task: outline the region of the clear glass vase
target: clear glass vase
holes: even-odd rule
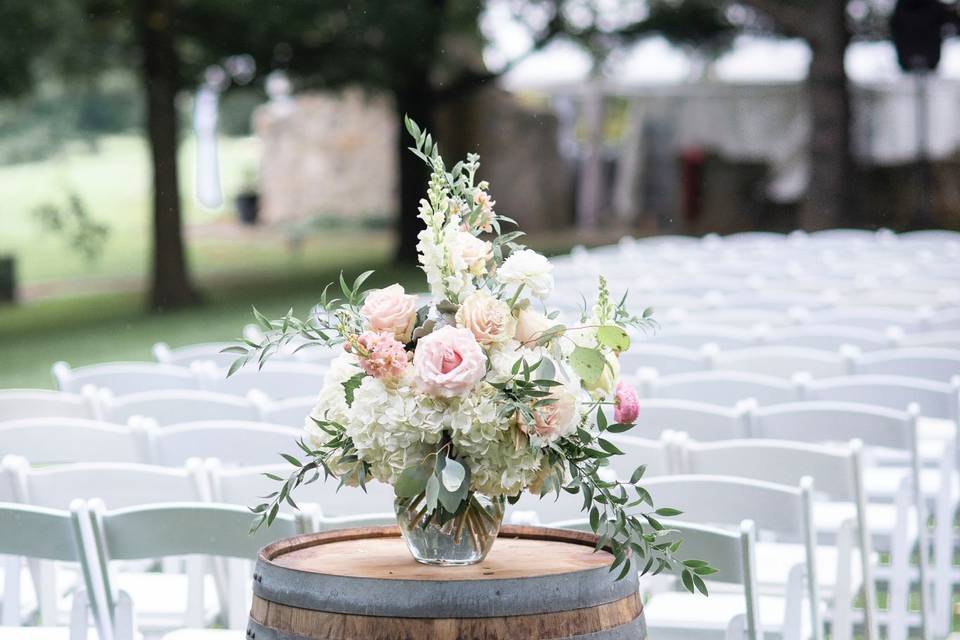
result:
[[[426,564],[446,566],[458,566],[474,564],[482,561],[490,550],[499,533],[505,509],[505,501],[503,497],[492,498],[481,494],[470,494],[466,507],[453,516],[442,519],[435,514],[430,517],[425,516],[422,499],[396,498],[395,505],[398,523],[408,548],[416,561]]]

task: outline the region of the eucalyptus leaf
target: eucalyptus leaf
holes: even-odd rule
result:
[[[432,473],[429,477],[426,484],[425,493],[428,514],[433,513],[436,509],[438,502],[441,484],[436,475]]]
[[[455,492],[459,490],[463,484],[466,474],[464,466],[459,462],[448,457],[441,473],[441,480],[444,488],[450,492]]]
[[[599,328],[597,332],[597,339],[600,344],[610,349],[619,353],[626,351],[630,346],[630,340],[629,336],[622,328],[611,325],[604,325]]]
[[[432,475],[433,470],[431,465],[418,464],[406,468],[402,471],[394,487],[397,496],[403,498],[412,498],[424,492],[426,488],[428,480]]]
[[[588,385],[595,385],[601,376],[607,363],[605,358],[599,350],[580,346],[577,346],[570,355],[570,364],[576,374]]]

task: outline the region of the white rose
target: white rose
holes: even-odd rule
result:
[[[507,304],[484,291],[479,291],[472,294],[464,300],[456,314],[456,321],[458,325],[471,331],[478,342],[483,345],[487,345],[503,342],[512,338],[516,323]]]
[[[553,265],[545,257],[532,250],[524,249],[509,256],[498,269],[498,278],[502,283],[516,287],[523,287],[533,295],[542,299],[547,297],[551,292],[554,286],[554,280],[552,274]]]
[[[518,313],[515,335],[516,339],[522,344],[531,347],[540,336],[554,325],[546,316],[538,312],[531,310],[529,307],[522,310]]]

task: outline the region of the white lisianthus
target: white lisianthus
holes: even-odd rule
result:
[[[522,286],[532,295],[541,299],[546,298],[553,291],[554,281],[552,273],[553,266],[546,257],[530,249],[524,249],[510,255],[500,267],[497,273],[497,277],[500,282],[516,289]]]

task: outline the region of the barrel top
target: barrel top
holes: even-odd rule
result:
[[[295,571],[345,577],[444,582],[538,577],[578,572],[609,566],[613,559],[609,552],[594,552],[594,537],[580,532],[532,527],[517,527],[505,526],[487,558],[479,564],[460,567],[437,567],[416,562],[408,552],[397,527],[373,527],[326,532],[282,540],[261,550],[261,561]]]

